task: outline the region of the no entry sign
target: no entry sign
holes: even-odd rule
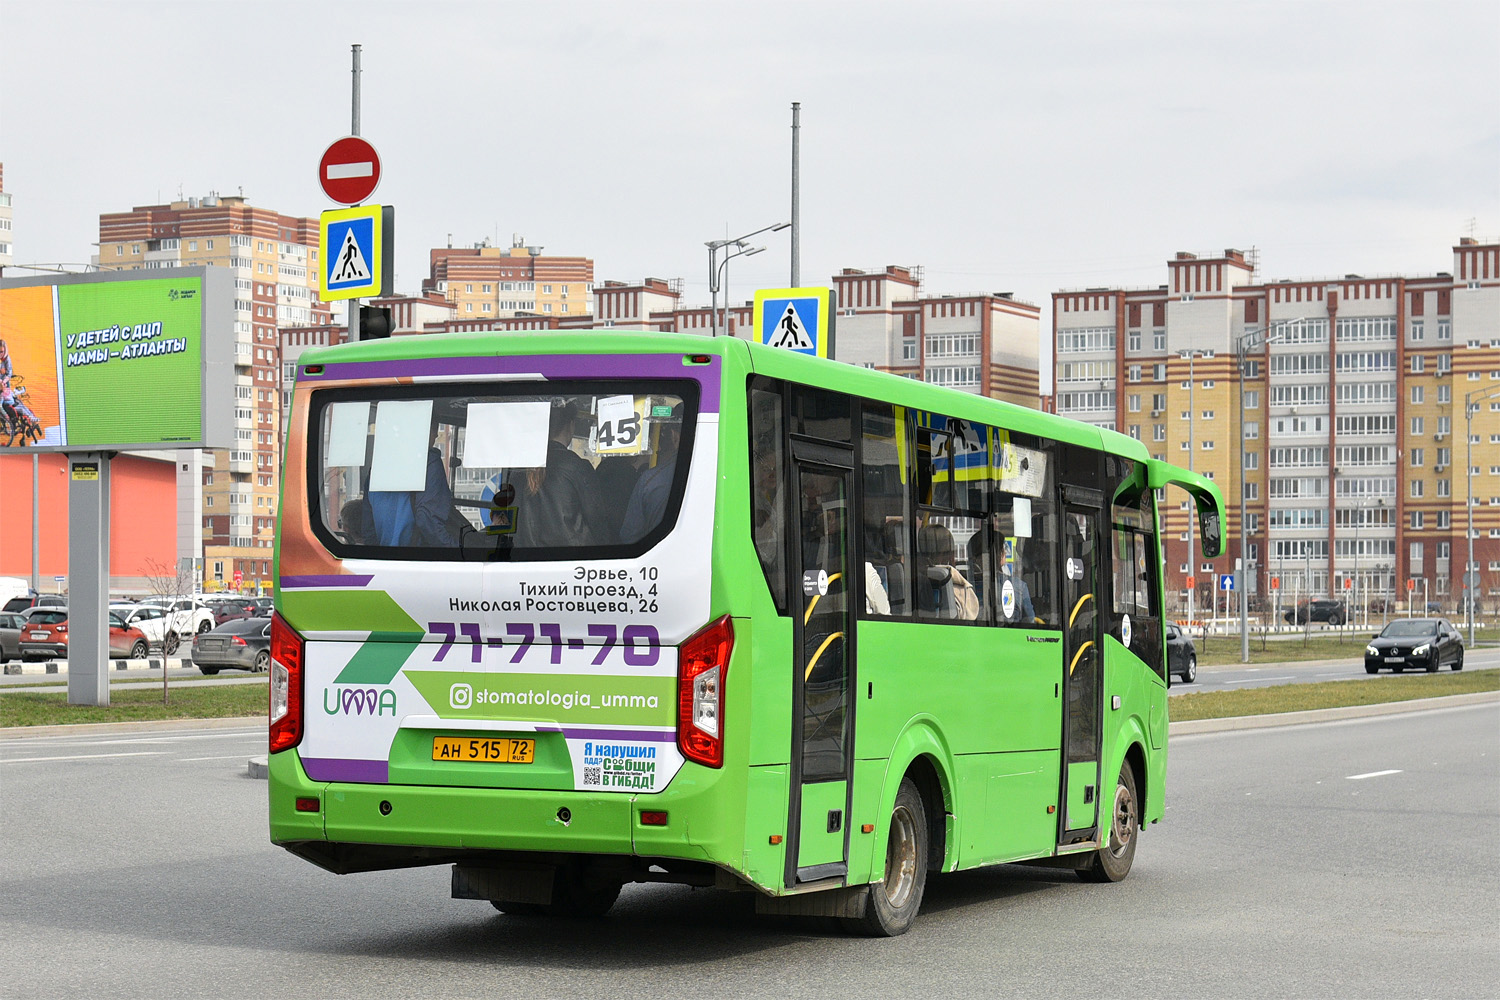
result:
[[[322,189],[332,201],[353,206],[364,201],[372,195],[379,183],[381,171],[380,159],[374,147],[360,136],[347,136],[332,143],[322,155],[319,166],[319,178]]]

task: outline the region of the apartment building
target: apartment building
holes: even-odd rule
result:
[[[1392,597],[1419,610],[1429,601],[1451,612],[1461,602],[1468,547],[1466,499],[1473,481],[1475,586],[1482,604],[1500,602],[1500,243],[1463,238],[1453,249],[1453,271],[1433,275],[1260,280],[1246,253],[1178,254],[1167,263],[1167,284],[1145,289],[1097,288],[1054,293],[1054,402],[1058,413],[1122,431],[1148,444],[1152,455],[1198,471],[1219,483],[1229,505],[1229,555],[1213,562],[1190,552],[1190,510],[1181,495],[1168,495],[1163,525],[1168,592],[1180,610],[1192,578],[1198,608],[1210,605],[1216,577],[1246,558],[1248,586],[1258,606],[1287,605],[1295,596],[1340,596],[1360,605]],[[1474,404],[1472,436],[1465,426],[1465,399]],[[1241,496],[1248,545],[1239,551]]]
[[[4,190],[4,181],[3,162],[0,162],[0,268],[12,264],[14,255],[12,234],[13,216],[11,195]]]
[[[498,319],[528,314],[566,318],[589,314],[593,287],[593,260],[583,257],[546,256],[538,246],[527,245],[519,235],[508,249],[494,246],[487,240],[467,248],[435,248],[429,251],[430,274],[422,283],[422,297],[436,295],[454,304],[456,320]]]
[[[233,337],[236,363],[235,448],[219,451],[178,453],[179,498],[193,498],[183,506],[178,556],[203,557],[205,587],[232,586],[237,572],[245,587],[269,589],[282,437],[279,328],[325,325],[331,321],[330,308],[318,300],[318,220],[251,206],[245,197],[212,195],[100,215],[98,266],[104,269],[144,270],[186,266],[229,267],[235,276],[236,314],[233,330],[204,330],[204,337]]]

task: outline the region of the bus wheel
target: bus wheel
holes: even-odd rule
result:
[[[1084,881],[1103,882],[1118,882],[1127,876],[1132,865],[1139,828],[1139,808],[1133,771],[1128,761],[1122,765],[1115,794],[1108,841],[1097,853],[1092,865],[1077,872]]]
[[[501,900],[490,900],[496,910],[508,915],[519,916],[535,916],[544,913],[544,905],[536,903],[524,903]]]
[[[852,932],[872,936],[897,936],[908,931],[920,908],[927,875],[928,829],[923,801],[911,778],[903,778],[894,804],[890,823],[884,879],[867,886],[868,895],[864,917],[847,919],[844,926]]]

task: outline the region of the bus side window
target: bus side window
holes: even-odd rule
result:
[[[785,512],[785,461],[781,398],[779,392],[753,387],[750,392],[751,535],[767,583],[779,613],[787,614],[785,550],[788,542]]]
[[[865,402],[862,409],[862,473],[863,495],[861,514],[863,557],[884,588],[891,618],[908,618],[912,616],[912,601],[906,477],[901,465],[903,447],[899,440],[906,433],[904,409],[887,403]],[[878,614],[878,603],[866,597],[866,614]]]

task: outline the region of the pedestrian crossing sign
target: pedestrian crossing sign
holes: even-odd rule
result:
[[[394,239],[393,208],[389,206],[368,205],[326,211],[321,214],[319,252],[320,298],[324,301],[390,295],[393,275],[392,259]]]
[[[761,289],[755,293],[753,313],[754,339],[761,344],[825,358],[833,356],[833,317],[830,307],[832,290],[826,288]]]

